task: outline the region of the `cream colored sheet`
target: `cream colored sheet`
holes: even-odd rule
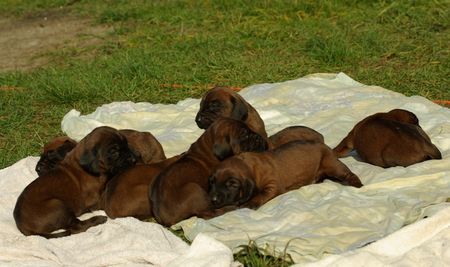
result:
[[[376,241],[426,216],[430,216],[447,206],[445,202],[450,195],[450,111],[420,96],[409,97],[375,86],[362,85],[341,72],[340,74],[318,74],[280,83],[253,85],[241,91],[241,95],[256,108],[265,122],[269,135],[290,125],[304,125],[314,128],[323,134],[328,145],[334,147],[358,121],[371,114],[396,108],[408,109],[417,115],[423,128],[441,151],[444,159],[423,162],[406,168],[400,167],[384,169],[361,162],[353,157],[342,159],[361,179],[366,186],[357,189],[330,182],[308,186],[277,197],[257,210],[241,209],[207,221],[195,218],[191,218],[179,224],[189,239],[193,239],[200,233],[216,239],[234,249],[253,240],[261,247],[267,247],[266,252],[279,255],[286,252],[298,263],[314,262],[330,255],[336,255],[351,251]],[[80,139],[95,127],[101,125],[108,125],[119,128],[130,128],[152,132],[160,141],[169,156],[185,151],[203,132],[195,125],[194,119],[199,103],[199,99],[187,99],[174,105],[123,102],[104,105],[91,114],[82,116],[75,110],[68,113],[62,121],[62,129],[73,138]]]
[[[131,218],[110,219],[104,224],[90,228],[86,232],[62,238],[48,239],[38,236],[23,236],[16,227],[12,214],[17,198],[25,186],[31,182],[37,176],[34,170],[38,157],[27,157],[13,165],[0,171],[0,266],[14,267],[19,266],[111,266],[150,266],[209,267],[214,266],[219,267],[240,266],[234,262],[231,250],[221,243],[205,235],[197,235],[191,246],[159,224],[144,222]],[[89,217],[95,214],[83,214],[82,219]],[[105,215],[103,211],[96,211],[96,215],[101,214]]]

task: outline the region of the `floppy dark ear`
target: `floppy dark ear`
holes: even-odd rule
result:
[[[75,146],[72,142],[66,141],[57,149],[58,150],[53,151],[54,155],[51,155],[56,158],[60,161],[60,160],[64,159],[64,158],[68,152],[70,152]]]
[[[219,161],[221,161],[233,155],[233,151],[230,145],[226,143],[218,143],[213,145],[213,152],[216,157]]]
[[[238,99],[234,97],[231,98],[231,102],[233,105],[233,110],[232,108],[231,118],[242,121],[244,121],[247,119],[248,115],[248,110],[246,106],[243,102]]]
[[[268,149],[268,144],[267,140],[258,134],[257,134],[253,132],[247,132],[247,133],[240,137],[240,142],[239,140],[240,147],[240,151],[243,152],[253,151],[256,152],[260,152],[264,151]]]
[[[242,195],[239,201],[239,205],[240,205],[250,200],[250,199],[253,195],[255,188],[255,182],[251,179],[245,179],[245,180],[242,186]]]
[[[79,165],[87,172],[95,176],[99,176],[100,174],[100,170],[99,161],[97,157],[98,150],[95,147],[94,149],[85,151],[81,156],[79,161]]]

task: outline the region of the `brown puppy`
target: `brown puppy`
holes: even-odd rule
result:
[[[53,139],[48,143],[44,146],[43,151],[37,164],[35,169],[38,175],[40,176],[46,173],[50,170],[53,169],[56,164],[63,160],[67,153],[73,149],[76,146],[77,142],[70,138],[66,136],[61,136]]]
[[[269,137],[270,149],[274,149],[284,144],[288,143],[292,141],[306,141],[311,142],[324,143],[324,139],[323,135],[311,128],[304,126],[290,126],[280,131]]]
[[[178,155],[156,163],[137,165],[130,168],[121,174],[111,179],[107,184],[106,189],[103,194],[100,208],[103,209],[110,218],[114,218],[131,216],[142,220],[147,219],[153,216],[152,207],[151,203],[149,201],[149,191],[156,176],[160,174],[163,170],[179,159],[182,155]]]
[[[95,216],[82,222],[76,217],[96,207],[107,180],[136,163],[136,157],[130,149],[124,136],[114,129],[109,127],[98,127],[79,142],[54,169],[36,179],[25,188],[18,199],[13,213],[18,229],[25,235],[39,235],[49,238],[66,236],[84,231],[88,228],[106,222],[106,216]],[[59,229],[66,230],[59,233],[51,233]]]
[[[232,90],[225,87],[216,87],[209,90],[202,98],[199,111],[196,116],[195,120],[200,129],[206,129],[216,120],[221,117],[230,118],[242,121],[246,123],[250,129],[265,138],[267,138],[264,122],[260,117],[257,111],[240,95]]]
[[[131,148],[140,155],[140,160],[139,158],[138,163],[149,164],[163,160],[167,159],[166,158],[164,151],[161,144],[159,142],[152,134],[148,132],[144,132],[128,129],[122,129],[118,131],[125,136],[127,140],[130,147]]]
[[[299,141],[293,141],[275,149],[260,153],[249,152],[228,158],[219,164],[210,178],[210,197],[215,208],[220,208],[226,206],[257,208],[271,199],[290,190],[296,189],[303,186],[319,182],[326,178],[336,179],[340,183],[360,188],[362,184],[357,176],[353,173],[341,162],[337,158],[329,147],[322,143]]]
[[[211,174],[215,166],[222,160],[230,156],[246,151],[262,151],[267,149],[267,144],[266,140],[256,133],[249,129],[247,125],[240,121],[227,118],[219,118],[208,128],[180,159],[162,172],[155,180],[149,197],[152,204],[153,212],[155,217],[158,222],[164,225],[169,226],[194,215],[202,217],[214,216],[211,212],[211,204],[208,195],[208,178]]]
[[[166,159],[164,151],[161,145],[155,137],[150,132],[144,132],[128,129],[123,129],[118,131],[124,135],[127,140],[129,147],[134,151],[137,156],[137,164],[149,164]],[[77,142],[68,137],[62,136],[54,139],[44,147],[44,151],[41,155],[36,167],[36,172],[40,176],[52,169],[65,157],[65,155],[75,147],[76,143]]]
[[[427,135],[420,127],[417,118],[413,113],[406,110],[399,109],[395,109],[385,113],[377,113],[368,117],[357,123],[347,136],[333,149],[335,153],[338,157],[345,157],[351,150],[355,149],[363,161],[382,167],[407,166],[416,163],[431,159],[441,159],[442,157],[440,152]]]

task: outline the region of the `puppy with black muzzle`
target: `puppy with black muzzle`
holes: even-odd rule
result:
[[[163,148],[157,139],[149,132],[144,132],[128,129],[118,130],[127,140],[129,146],[135,153],[137,157],[136,164],[149,164],[160,161],[165,160],[166,158]],[[52,169],[64,158],[66,154],[72,150],[76,146],[77,142],[70,138],[65,136],[61,136],[54,139],[44,146],[43,152],[36,166],[36,172],[40,176]]]
[[[60,136],[53,139],[49,142],[43,147],[43,151],[40,156],[40,158],[35,168],[36,172],[40,176],[46,173],[50,170],[54,168],[59,162],[63,160],[67,153],[73,149],[76,146],[77,142],[70,138],[66,136]]]
[[[222,160],[228,157],[247,151],[262,151],[267,149],[267,144],[266,139],[253,131],[244,123],[240,121],[227,118],[219,118],[192,144],[187,152],[178,160],[163,171],[155,180],[150,191],[150,203],[152,203],[153,212],[156,220],[165,226],[169,226],[192,216],[197,216],[206,218],[214,216],[223,211],[212,211],[211,203],[208,194],[208,178],[211,174],[215,166]]]
[[[135,164],[136,156],[129,148],[126,138],[116,130],[110,127],[98,127],[79,142],[64,158],[56,167],[36,179],[27,186],[18,198],[13,214],[18,229],[25,235],[38,235],[48,238],[62,237],[81,232],[91,227],[106,222],[106,216],[95,216],[83,221],[76,218],[86,212],[95,209],[108,180]],[[60,229],[65,230],[58,233],[52,233]]]
[[[220,163],[209,178],[210,188],[209,194],[214,208],[218,209],[226,206],[230,209],[240,207],[257,208],[273,198],[290,190],[297,189],[303,186],[320,182],[327,178],[335,180],[342,184],[357,187],[363,186],[360,179],[346,166],[338,160],[329,147],[322,143],[299,141],[294,141],[285,144],[275,149],[259,153],[246,152],[229,158]]]
[[[225,87],[216,87],[209,90],[202,98],[200,104],[200,108],[196,116],[195,120],[199,128],[206,129],[215,121],[219,118],[223,117],[238,120],[245,122],[250,129],[265,138],[267,138],[264,122],[263,121],[256,110],[240,95],[232,90]]]
[[[364,162],[385,168],[397,166],[402,166],[406,167],[413,164],[427,160],[434,159],[441,159],[442,157],[440,152],[420,126],[419,121],[415,114],[406,110],[399,109],[395,109],[388,112],[382,112],[369,116],[356,124],[346,137],[333,149],[338,158],[346,156],[354,149]]]

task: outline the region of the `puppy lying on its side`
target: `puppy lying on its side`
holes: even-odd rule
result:
[[[77,217],[84,213],[89,211],[98,205],[98,201],[107,181],[114,176],[136,163],[136,157],[130,149],[124,136],[114,129],[109,127],[98,127],[79,142],[74,149],[67,154],[62,161],[49,171],[36,179],[27,186],[18,198],[13,214],[18,229],[25,235],[38,235],[48,238],[60,237],[82,232],[90,227],[106,222],[106,216],[95,216],[81,222]],[[58,233],[52,233],[61,228],[65,231]]]
[[[179,159],[182,155],[178,155],[156,163],[136,165],[128,169],[120,175],[116,176],[109,181],[103,194],[100,206],[100,209],[103,209],[110,218],[114,218],[131,216],[142,220],[147,219],[153,216],[152,207],[151,203],[149,201],[149,191],[155,178],[166,168]]]
[[[199,128],[206,129],[217,119],[223,117],[243,121],[253,131],[265,138],[267,138],[264,122],[263,121],[256,110],[240,95],[232,90],[225,87],[216,87],[209,90],[202,98],[200,104],[200,108],[196,116],[195,120]]]
[[[307,185],[320,182],[327,178],[333,179],[345,185],[361,187],[362,183],[357,176],[353,173],[341,162],[337,158],[329,147],[322,143],[298,141],[293,141],[275,149],[259,153],[248,152],[228,158],[219,164],[209,179],[210,187],[210,197],[214,208],[220,208],[226,206],[257,208],[273,198],[288,191]]]
[[[395,109],[385,113],[377,113],[368,117],[357,123],[347,136],[333,149],[335,153],[338,157],[344,157],[351,151],[355,149],[363,161],[382,167],[407,166],[430,159],[441,159],[442,157],[440,152],[427,135],[419,125],[417,117],[413,113],[406,110],[399,109]]]
[[[149,164],[166,159],[164,151],[158,140],[149,132],[144,132],[128,129],[118,130],[127,140],[129,147],[134,151],[137,156],[137,164]],[[74,148],[77,142],[70,138],[65,136],[61,136],[54,139],[44,146],[44,151],[41,155],[36,167],[36,172],[40,176],[52,169],[64,158],[66,154]]]
[[[244,123],[240,121],[227,118],[219,118],[193,143],[185,154],[177,161],[164,170],[155,180],[150,191],[150,199],[155,219],[160,223],[166,226],[172,225],[191,216],[208,217],[214,216],[218,211],[212,212],[211,202],[208,196],[208,178],[211,174],[215,166],[222,160],[233,155],[246,151],[262,151],[267,149],[267,143],[265,139],[253,131]]]
[[[274,149],[284,144],[288,143],[292,141],[302,141],[311,142],[324,143],[324,139],[323,135],[311,128],[304,126],[289,126],[278,132],[269,137],[269,148]]]

